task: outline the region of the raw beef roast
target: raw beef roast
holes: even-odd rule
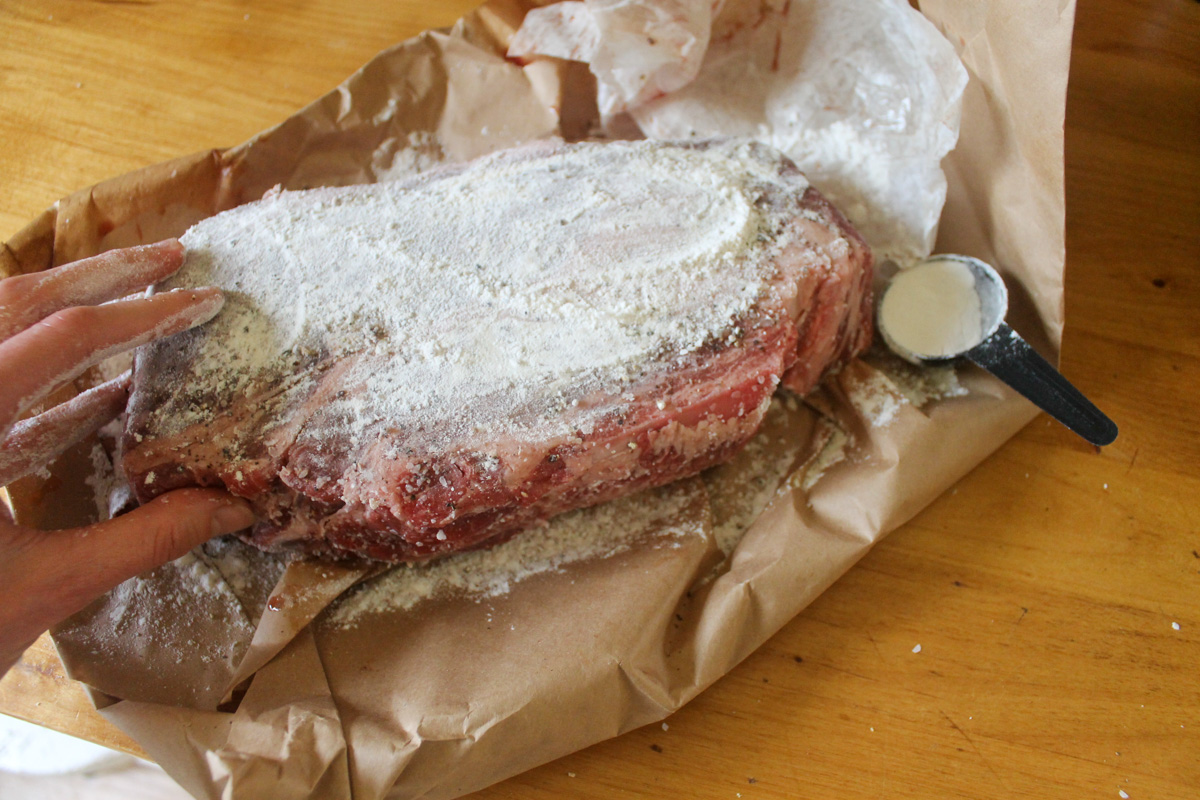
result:
[[[279,193],[203,221],[185,234],[187,264],[165,287],[218,285],[226,289],[226,310],[202,328],[144,348],[137,356],[123,451],[124,469],[140,500],[182,486],[223,486],[252,502],[262,519],[246,536],[261,548],[293,547],[320,554],[410,562],[491,544],[552,515],[696,473],[729,457],[754,433],[780,381],[800,394],[864,348],[870,339],[870,252],[857,234],[781,154],[751,141],[647,142],[528,146],[396,183]]]

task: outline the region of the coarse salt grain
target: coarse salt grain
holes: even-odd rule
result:
[[[1180,624],[1177,622],[1173,622],[1172,621],[1171,626],[1173,630],[1179,631],[1181,628]]]
[[[917,644],[912,650],[913,653],[920,653],[923,647],[919,644]]]
[[[1123,800],[1127,800],[1131,796],[1123,790],[1118,790],[1118,795]]]

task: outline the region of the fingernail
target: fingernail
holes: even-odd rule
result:
[[[211,519],[212,533],[214,537],[238,531],[249,527],[257,520],[248,503],[237,501],[218,507],[212,512]]]
[[[157,259],[161,265],[171,270],[164,277],[174,273],[182,266],[186,249],[179,240],[171,238],[158,242],[140,246],[132,249],[140,255],[147,255]]]
[[[225,300],[223,292],[218,287],[206,287],[190,290],[191,299],[195,304],[192,309],[193,317],[189,324],[194,327],[209,321],[217,315],[223,307]]]

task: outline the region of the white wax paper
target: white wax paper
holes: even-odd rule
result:
[[[669,139],[734,135],[755,137],[784,151],[863,233],[880,262],[891,259],[904,266],[931,253],[947,188],[940,162],[957,141],[966,72],[950,44],[925,17],[901,0],[730,0],[713,20],[708,0],[672,4],[658,0],[557,4],[531,15],[514,40],[509,54],[541,54],[587,61],[600,87],[629,87],[619,103],[600,105],[609,114],[626,107],[647,137]],[[678,83],[707,44],[707,54],[696,77],[684,87]],[[684,43],[683,29],[691,33],[685,44],[673,45],[662,36],[664,28],[676,32],[672,42]],[[641,88],[633,93],[629,75],[640,76]]]

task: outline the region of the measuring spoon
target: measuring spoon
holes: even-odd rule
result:
[[[1117,426],[1003,321],[1008,309],[1008,293],[1000,276],[991,266],[975,258],[958,255],[936,255],[895,275],[880,299],[878,317],[880,334],[893,352],[912,363],[939,362],[965,357],[998,378],[1086,440],[1098,446],[1110,444],[1117,436]]]

